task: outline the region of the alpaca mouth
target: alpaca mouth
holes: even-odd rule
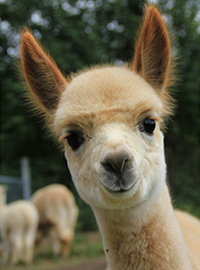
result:
[[[113,173],[107,172],[102,175],[98,177],[102,185],[107,192],[115,194],[123,194],[129,192],[135,185],[137,181],[135,170],[131,169],[116,173]]]
[[[117,191],[109,189],[110,188],[105,187],[108,192],[114,194],[123,194],[131,190],[133,188],[131,187],[128,189],[121,189]]]
[[[133,186],[134,188],[136,182],[134,181],[131,186],[130,184],[128,187],[120,186],[108,187],[107,185],[103,184],[102,185],[106,191],[112,194],[124,194],[128,192],[133,189]]]

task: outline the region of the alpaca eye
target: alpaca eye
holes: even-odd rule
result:
[[[154,131],[156,125],[155,124],[155,120],[148,118],[146,118],[140,127],[140,131],[145,132],[149,135],[153,135],[153,131]]]
[[[76,132],[72,131],[66,138],[69,145],[72,149],[74,151],[78,150],[79,147],[84,143],[85,139],[83,135],[83,134]]]

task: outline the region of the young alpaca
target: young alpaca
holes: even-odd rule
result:
[[[180,212],[175,215],[166,183],[166,170],[161,123],[165,118],[171,114],[172,107],[167,89],[170,83],[170,43],[164,23],[159,13],[154,6],[148,6],[146,11],[142,29],[136,47],[134,61],[132,67],[101,66],[88,69],[66,80],[53,61],[42,49],[30,33],[26,30],[22,35],[22,64],[25,77],[39,110],[46,116],[47,122],[55,136],[63,143],[65,154],[74,183],[81,197],[92,207],[98,223],[102,237],[108,265],[110,270],[143,270],[147,269],[162,270],[183,270],[200,269],[200,241],[199,236],[200,222],[189,215]]]
[[[7,186],[3,185],[0,185],[0,212],[5,205],[7,201],[7,188],[8,190]]]
[[[64,244],[62,253],[64,258],[70,255],[70,250],[71,246],[74,236],[74,232],[77,219],[78,215],[78,211],[73,194],[68,190],[66,186],[58,184],[53,184],[46,187],[42,188],[38,190],[32,195],[31,200],[37,208],[39,213],[39,223],[37,235],[36,244],[39,243],[46,234],[47,233],[49,234],[53,244],[53,250],[55,254],[60,254],[60,243]]]
[[[0,233],[4,244],[3,251],[3,259],[6,264],[10,253],[11,255],[11,260],[12,264],[17,264],[21,260],[25,261],[26,263],[30,263],[33,258],[33,251],[36,233],[39,219],[37,209],[32,203],[27,201],[19,200],[6,205],[1,204],[0,215]],[[6,192],[2,186],[0,186],[0,199],[5,197],[5,192]]]

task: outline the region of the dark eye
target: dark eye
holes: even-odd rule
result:
[[[72,149],[74,151],[78,150],[79,147],[84,143],[85,139],[83,135],[84,134],[82,134],[78,132],[73,131],[69,133],[71,134],[66,137],[66,138],[69,145]]]
[[[148,118],[146,118],[140,127],[140,131],[145,132],[149,135],[153,135],[153,131],[154,131],[156,125],[155,124],[155,120]]]

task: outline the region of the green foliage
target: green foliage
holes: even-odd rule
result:
[[[178,49],[178,56],[179,58],[177,62],[178,78],[178,83],[176,96],[177,102],[177,111],[166,137],[166,155],[168,167],[168,177],[173,194],[178,208],[188,209],[184,206],[189,205],[192,213],[200,217],[200,206],[199,202],[200,194],[199,169],[199,122],[200,118],[199,109],[199,94],[200,96],[199,87],[200,58],[199,56],[200,46],[199,42],[200,32],[200,19],[198,13],[200,6],[198,1],[186,1],[179,0],[174,1],[174,5],[170,10],[170,14],[172,17],[173,27],[176,31],[176,45]],[[167,0],[165,3],[167,7]]]
[[[19,160],[23,156],[29,156],[31,160],[32,174],[33,181],[32,186],[33,191],[45,185],[55,182],[65,184],[75,192],[80,210],[80,214],[78,228],[86,230],[96,229],[96,224],[92,213],[88,206],[78,197],[73,185],[62,154],[46,132],[42,131],[43,123],[33,116],[28,107],[23,96],[23,87],[20,83],[15,61],[19,56],[20,31],[25,26],[31,29],[35,36],[50,53],[56,61],[60,69],[67,75],[84,67],[105,62],[118,63],[131,60],[133,56],[134,41],[143,11],[144,1],[124,0],[95,0],[91,1],[87,0],[72,1],[62,0],[17,0],[3,0],[1,4],[1,41],[0,51],[2,56],[0,66],[1,78],[1,174],[19,176],[20,172]],[[199,206],[199,115],[199,46],[198,41],[200,30],[198,13],[199,7],[199,2],[194,0],[190,1],[182,0],[166,1],[162,0],[160,4],[164,15],[176,36],[173,46],[173,51],[178,57],[178,83],[176,87],[177,112],[166,133],[166,157],[168,165],[168,179],[170,183],[172,194],[180,208],[179,202],[184,202],[194,208],[196,213]]]

